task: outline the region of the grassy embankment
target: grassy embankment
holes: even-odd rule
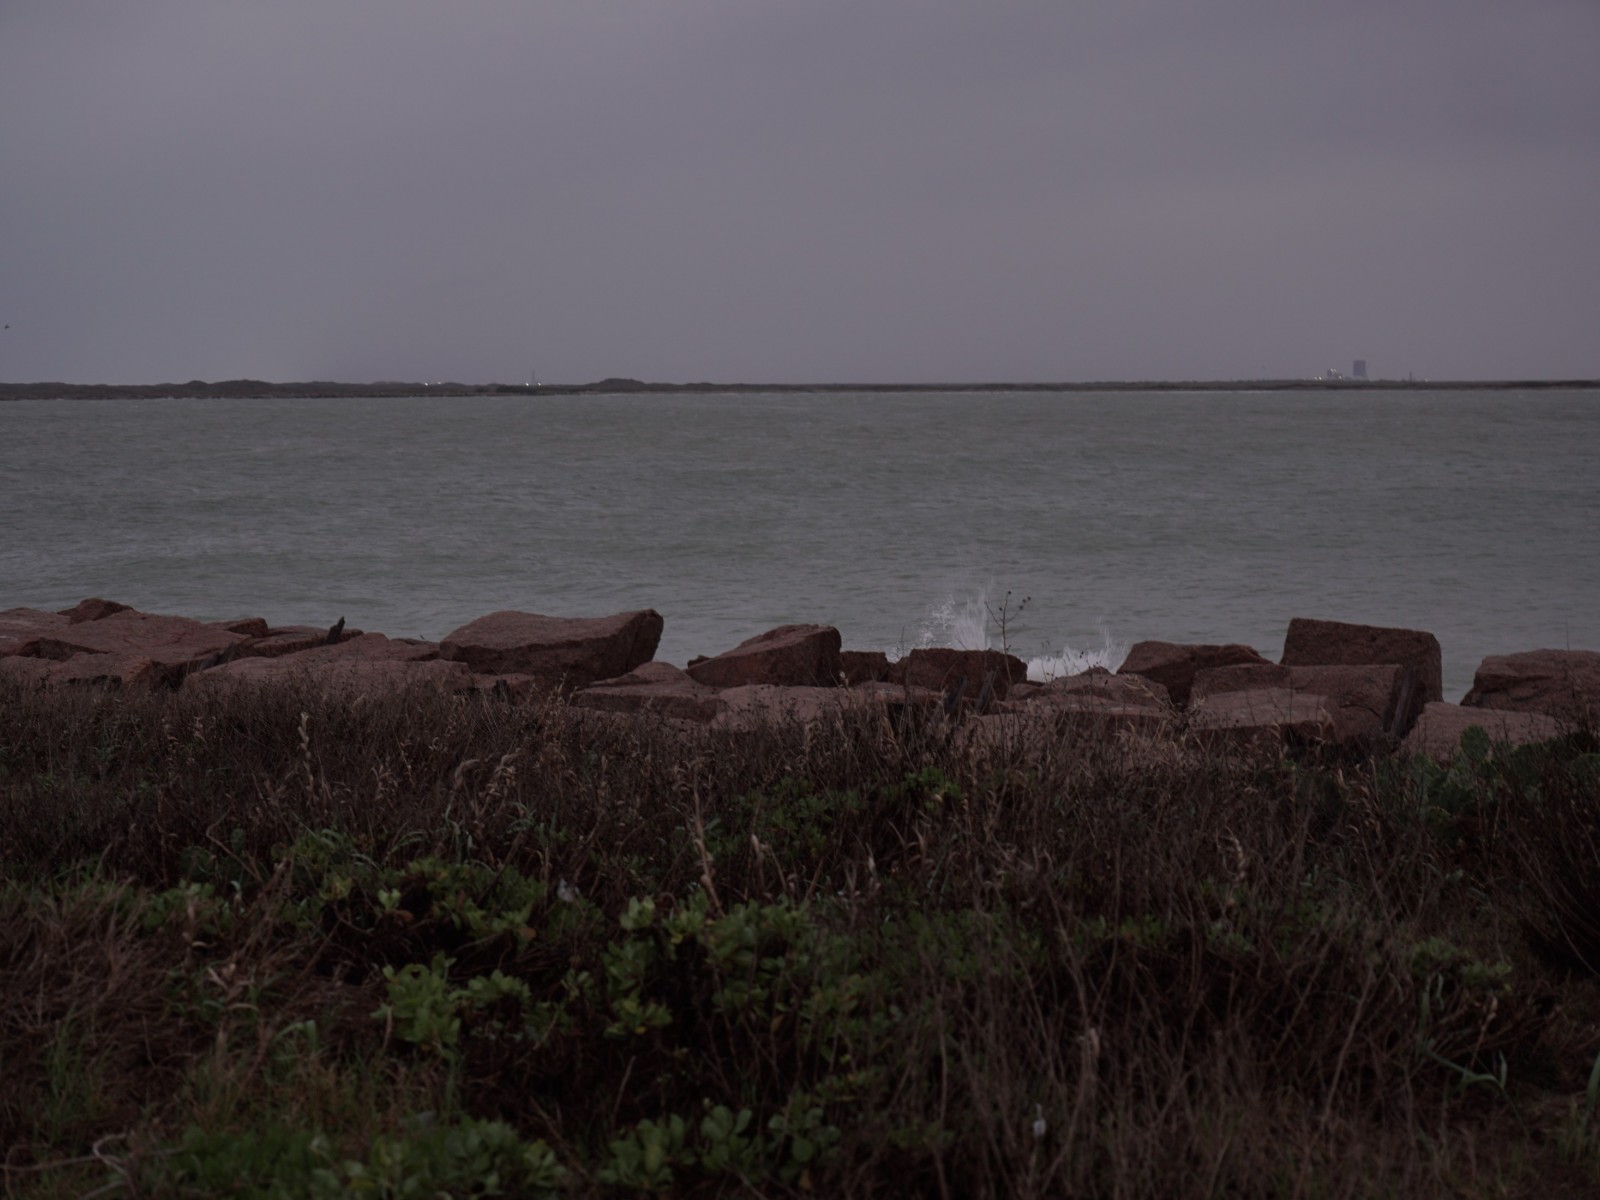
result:
[[[613,1194],[1211,1196],[1590,1195],[1600,1188],[1600,763],[1592,739],[1512,754],[1469,743],[1454,766],[1322,759],[1082,736],[1006,750],[965,746],[937,725],[858,724],[721,737],[626,722],[598,725],[555,703],[510,706],[426,695],[346,706],[289,690],[203,706],[185,697],[0,692],[0,1181],[6,1195],[609,1195]]]

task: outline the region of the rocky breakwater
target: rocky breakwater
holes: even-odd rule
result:
[[[1157,735],[1178,733],[1220,743],[1331,744],[1365,753],[1398,750],[1449,759],[1467,727],[1480,726],[1494,740],[1523,744],[1600,726],[1600,652],[1543,650],[1487,657],[1460,705],[1442,700],[1440,643],[1423,631],[1298,618],[1290,622],[1281,661],[1273,663],[1248,646],[1140,641],[1115,674],[1100,669],[1048,682],[1029,682],[1021,660],[997,650],[919,649],[892,663],[880,652],[844,650],[838,630],[826,625],[784,625],[681,668],[654,661],[664,621],[653,609],[577,619],[503,610],[477,618],[435,642],[360,632],[343,626],[273,626],[259,616],[212,622],[149,613],[93,598],[60,613],[24,607],[0,611],[0,680],[45,688],[98,687],[228,693],[283,681],[351,695],[389,693],[417,686],[506,698],[564,692],[573,708],[601,718],[642,716],[713,730],[747,731],[777,719],[832,721],[853,710],[880,714],[897,723],[914,712],[988,746],[1061,736],[1071,730]]]
[[[571,690],[633,669],[652,659],[662,630],[662,617],[650,610],[592,619],[565,619],[518,613],[493,613],[463,626],[438,643],[347,629],[342,619],[327,627],[298,625],[275,627],[257,617],[215,623],[139,612],[124,605],[95,599],[58,613],[24,607],[0,611],[0,678],[46,687],[98,686],[120,688],[181,689],[219,694],[288,681],[345,694],[379,694],[422,685],[459,693],[478,692],[517,696],[534,691]]]
[[[1272,664],[1248,647],[1144,642],[1135,645],[1118,673],[1142,676],[1167,687],[1189,730],[1203,738],[1221,741],[1323,742],[1369,752],[1399,751],[1447,760],[1457,751],[1463,731],[1477,725],[1493,740],[1518,745],[1548,740],[1579,728],[1600,728],[1600,652],[1545,650],[1486,658],[1472,689],[1459,705],[1443,702],[1441,649],[1435,636],[1424,631],[1299,618],[1290,622],[1280,663]]]

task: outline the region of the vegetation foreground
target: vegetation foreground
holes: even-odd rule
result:
[[[288,686],[232,697],[0,691],[0,1139],[6,1196],[818,1195],[1363,1197],[1600,1195],[1600,756],[1590,735],[1512,752],[1470,732],[1452,765],[1071,733],[1013,748],[951,736],[939,718],[844,717],[841,724],[716,734],[581,713],[555,699],[514,705],[429,694],[344,703]]]

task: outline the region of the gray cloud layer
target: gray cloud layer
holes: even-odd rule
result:
[[[273,0],[5,0],[0,10],[0,324],[0,379],[379,378],[582,381],[616,373],[663,380],[1013,380],[1295,376],[1367,357],[1378,374],[1452,377],[1599,376],[1600,10],[1590,1],[1340,3],[958,3],[905,0]]]

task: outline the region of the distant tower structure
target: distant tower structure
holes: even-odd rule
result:
[[[1352,375],[1352,379],[1367,380],[1367,363],[1365,359],[1356,359],[1353,362]]]

